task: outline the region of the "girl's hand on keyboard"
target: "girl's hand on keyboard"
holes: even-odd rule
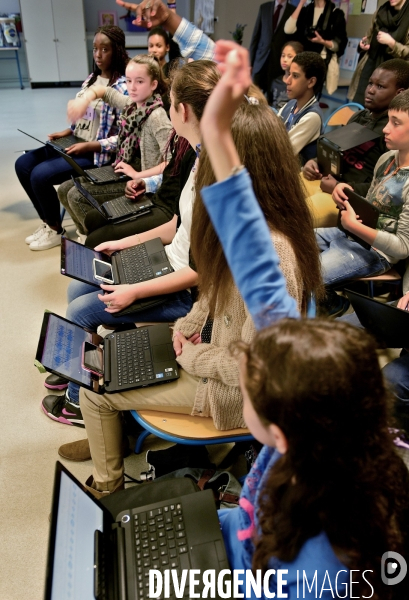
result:
[[[124,245],[123,240],[119,240],[115,241],[112,241],[104,242],[95,247],[94,250],[99,252],[103,252],[109,256],[114,252],[121,250],[127,247],[128,246]],[[134,244],[131,245],[135,245],[135,242]]]
[[[125,195],[129,200],[134,200],[141,194],[145,193],[146,189],[146,185],[144,179],[137,179],[135,180],[127,181],[125,189]]]
[[[138,172],[129,165],[126,163],[122,161],[119,162],[119,163],[114,166],[115,173],[122,173],[134,179],[138,176]]]
[[[137,298],[135,291],[135,285],[124,284],[120,285],[101,284],[101,288],[107,293],[103,294],[98,294],[98,298],[106,305],[105,311],[112,314],[120,311],[132,304]]]

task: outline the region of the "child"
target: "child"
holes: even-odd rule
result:
[[[395,452],[387,426],[388,421],[387,396],[380,372],[375,346],[367,336],[343,323],[312,320],[285,319],[257,334],[250,345],[241,344],[240,378],[244,401],[243,413],[248,426],[257,439],[265,444],[245,482],[239,508],[219,513],[231,569],[276,570],[270,580],[270,593],[306,598],[369,597],[379,600],[398,600],[408,596],[408,578],[395,586],[381,582],[381,562],[387,549],[407,557],[409,538],[408,524],[409,486],[407,469]],[[297,316],[295,304],[286,291],[275,250],[269,238],[268,229],[230,135],[230,121],[250,80],[248,52],[230,42],[216,42],[216,58],[224,75],[211,97],[202,121],[201,130],[218,183],[202,191],[203,199],[220,238],[236,282],[256,323],[260,327],[284,315]]]
[[[32,250],[44,250],[60,245],[63,230],[60,215],[60,205],[54,185],[61,184],[75,173],[67,162],[49,146],[45,145],[39,149],[33,150],[19,157],[15,166],[17,177],[34,206],[42,222],[39,226],[25,241]],[[66,136],[73,133],[85,141],[75,144],[67,149],[67,153],[74,155],[81,167],[85,169],[106,164],[112,161],[111,142],[118,133],[119,110],[99,101],[91,106],[90,114],[75,126],[49,135],[50,140]],[[82,95],[94,83],[112,89],[121,94],[127,94],[124,73],[129,58],[125,49],[125,34],[118,26],[106,26],[97,29],[93,43],[93,71],[83,84],[78,96]]]
[[[117,93],[99,86],[92,86],[82,98],[70,101],[68,108],[69,118],[74,120],[85,112],[90,101],[94,98],[103,98],[107,103],[123,110],[116,151],[117,155],[114,165],[116,171],[134,179],[160,173],[164,167],[163,161],[171,129],[171,124],[164,110],[160,94],[167,89],[161,75],[160,67],[154,58],[146,55],[138,55],[131,59],[126,68],[126,79],[129,96],[125,98]],[[59,201],[68,209],[80,234],[85,234],[84,217],[92,208],[70,180],[64,183],[58,190]],[[79,179],[83,184],[100,203],[122,196],[125,186],[123,182],[118,182],[96,186],[83,178]]]
[[[342,297],[336,295],[333,288],[349,280],[384,273],[400,260],[409,257],[409,90],[402,92],[391,101],[388,112],[389,120],[384,129],[386,146],[390,151],[380,157],[375,167],[373,180],[366,197],[367,201],[377,207],[380,211],[376,229],[365,226],[360,220],[347,200],[338,200],[338,205],[342,209],[341,220],[343,228],[372,246],[369,251],[338,228],[320,228],[316,230],[316,237],[321,253],[321,261],[324,284],[329,287],[327,309],[332,314],[339,314],[349,306]],[[352,188],[349,184],[342,186]]]
[[[169,78],[169,63],[165,60],[170,48],[170,43],[169,34],[161,27],[155,27],[150,29],[148,35],[148,52],[156,58],[162,70],[164,78]]]
[[[303,47],[302,44],[296,41],[291,41],[286,43],[281,52],[280,65],[284,72],[283,75],[273,80],[272,89],[272,97],[273,95],[272,107],[276,110],[281,109],[289,100],[287,93],[287,86],[286,86],[289,75],[290,66],[292,61],[297,54],[303,51]]]
[[[308,160],[316,156],[316,140],[323,131],[323,116],[316,95],[320,93],[324,82],[326,68],[323,60],[316,52],[302,52],[295,56],[291,64],[289,76],[287,80],[287,93],[290,100],[278,113],[284,122],[287,130],[295,153],[303,164]]]

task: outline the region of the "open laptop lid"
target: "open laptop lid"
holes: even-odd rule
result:
[[[85,388],[101,394],[103,379],[83,368],[83,350],[85,341],[98,345],[102,342],[102,338],[96,334],[88,331],[60,316],[50,312],[45,312],[36,354],[36,361],[48,371],[63,377]]]
[[[77,189],[92,206],[107,220],[108,216],[101,206],[91,194],[72,176],[71,175],[72,182],[73,180],[74,185]]]
[[[357,123],[351,123],[344,126],[339,127],[332,131],[321,136],[320,140],[324,138],[339,147],[339,151],[345,151],[372,140],[380,137],[380,134],[373,131],[368,128]]]
[[[106,254],[94,250],[67,238],[63,236],[61,240],[61,274],[65,275],[78,280],[95,286],[99,288],[101,284],[100,280],[95,279],[93,267],[93,259],[96,258],[104,262],[111,264],[111,257]]]
[[[63,149],[56,146],[53,146],[54,150],[68,162],[72,168],[78,175],[83,176],[88,180],[89,180],[89,178],[84,170],[74,159],[71,155],[67,154]]]
[[[344,188],[344,191],[352,207],[361,220],[363,224],[373,229],[376,229],[377,224],[380,212],[379,209],[370,203],[363,197],[359,195],[349,188]],[[338,216],[337,227],[358,243],[364,248],[370,250],[371,245],[358,236],[345,229],[342,225],[341,216],[342,211],[340,209]]]
[[[367,329],[382,343],[391,348],[400,348],[409,347],[409,312],[378,301],[350,290],[344,290],[353,307],[362,325]]]
[[[23,131],[24,130],[17,129],[17,131],[18,131],[29,137],[30,137],[38,142],[43,145],[46,145],[46,142],[42,141],[28,133]]]
[[[111,527],[114,521],[109,511],[84,489],[78,481],[58,460],[56,464],[47,563],[44,600],[96,600],[95,589],[98,563],[95,551],[95,531],[109,538]],[[118,597],[111,588],[108,598]],[[115,578],[110,576],[112,586],[115,586]],[[110,561],[111,565],[115,565],[115,561]]]

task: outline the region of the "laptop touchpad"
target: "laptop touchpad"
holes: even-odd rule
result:
[[[208,569],[218,569],[220,565],[217,555],[215,544],[214,542],[210,542],[206,543],[200,544],[191,547],[190,551],[191,567],[193,569],[200,569],[202,573]]]
[[[161,345],[157,345],[152,347],[153,354],[153,358],[154,362],[161,362],[168,361],[169,359],[168,345],[167,344],[163,344]]]
[[[166,253],[162,251],[160,252],[158,252],[149,256],[150,261],[152,265],[158,265],[162,263],[166,260]]]

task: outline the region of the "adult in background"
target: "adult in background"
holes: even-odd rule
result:
[[[272,86],[273,80],[283,74],[280,62],[281,53],[283,46],[292,38],[284,32],[284,26],[287,20],[295,9],[288,0],[276,0],[273,2],[266,2],[260,6],[249,49],[253,80],[267,95],[269,103],[272,104]]]
[[[342,10],[336,8],[335,4],[329,0],[315,0],[305,7],[306,0],[300,0],[298,6],[285,22],[284,27],[285,33],[296,39],[304,46],[304,50],[314,52],[320,53],[328,66],[334,52],[338,58],[342,56],[345,50],[348,40],[346,29],[346,25],[345,16]]]
[[[409,3],[405,0],[389,0],[378,9],[374,15],[370,29],[360,42],[360,47],[364,54],[361,58],[352,79],[348,94],[348,99],[363,104],[365,91],[369,78],[374,70],[383,62],[389,58],[399,58],[408,59],[409,55]]]

